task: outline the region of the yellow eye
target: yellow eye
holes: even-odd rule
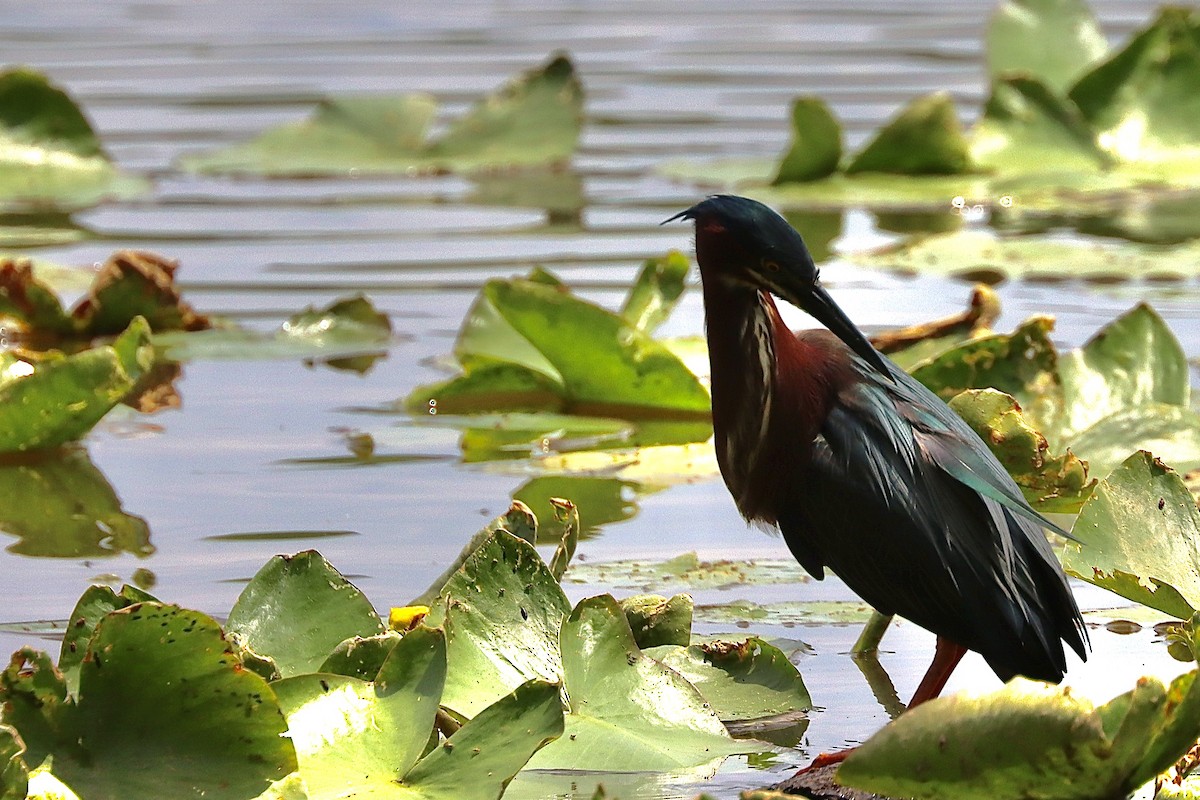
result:
[[[763,259],[762,265],[768,272],[775,273],[780,272],[780,265],[776,261],[768,259]]]

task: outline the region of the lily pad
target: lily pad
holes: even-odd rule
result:
[[[826,177],[837,171],[842,154],[841,127],[824,100],[814,97],[801,97],[794,100],[791,111],[791,127],[792,139],[789,149],[782,158],[772,183],[777,184],[809,181]]]
[[[715,640],[688,646],[666,645],[649,649],[644,652],[687,678],[713,706],[722,720],[746,720],[810,710],[811,699],[798,671],[781,650],[757,637],[749,637],[739,641]]]
[[[143,558],[156,551],[150,540],[150,530],[146,519],[126,511],[113,487],[81,448],[50,452],[38,457],[25,457],[14,463],[0,463],[0,513],[0,532],[18,538],[6,548],[11,552],[32,557],[70,558],[97,558],[129,553]]]
[[[227,629],[241,636],[255,653],[273,658],[284,677],[315,671],[341,642],[354,636],[370,636],[384,632],[383,623],[367,598],[316,552],[309,550],[290,556],[275,556],[263,567],[243,590],[229,615]]]
[[[633,634],[637,647],[644,649],[660,646],[688,646],[691,642],[691,634],[693,615],[693,601],[690,595],[678,594],[669,598],[658,595],[639,595],[622,599],[619,603]]]
[[[147,187],[146,181],[122,173],[105,154],[89,122],[71,98],[42,74],[32,70],[20,68],[0,73],[0,213],[39,211],[50,209],[68,211],[86,208],[107,199],[127,198],[142,194]]]
[[[416,171],[469,171],[554,166],[569,160],[581,133],[583,91],[571,61],[559,53],[542,66],[522,74],[479,103],[437,139],[427,140],[427,129],[436,114],[436,102],[426,95],[330,98],[323,101],[310,119],[273,129],[248,142],[182,160],[185,168],[199,172],[253,174],[273,176],[316,176],[346,174],[406,174]]]
[[[444,585],[441,598],[432,604],[427,624],[445,624],[450,668],[442,704],[465,717],[471,717],[529,680],[559,681],[562,671],[558,640],[562,620],[571,608],[559,585],[531,543],[498,529],[472,553]]]
[[[940,92],[916,99],[884,126],[847,166],[844,172],[848,175],[864,172],[878,172],[908,175],[954,175],[970,171],[969,145],[960,124],[950,96],[946,93]]]
[[[465,321],[454,351],[466,374],[441,384],[416,388],[405,401],[410,409],[423,411],[432,405],[455,414],[506,407],[552,409],[599,416],[692,418],[709,414],[709,396],[698,380],[669,350],[618,315],[578,298],[558,287],[532,279],[489,280]]]
[[[730,588],[736,586],[802,583],[811,578],[793,559],[778,559],[701,561],[693,551],[666,561],[626,560],[602,562],[580,562],[572,565],[564,575],[565,583],[600,585],[617,589],[633,589],[647,591],[672,591],[684,589]]]
[[[1073,513],[1078,511],[1096,484],[1096,479],[1088,480],[1089,462],[1082,462],[1069,449],[1061,456],[1052,456],[1046,438],[1026,421],[1019,406],[1012,397],[996,390],[967,390],[953,399],[948,404],[988,445],[1034,507],[1044,512]]]
[[[215,622],[201,613],[153,603],[139,603],[106,615],[97,626],[81,666],[78,702],[70,719],[74,743],[54,750],[53,773],[69,785],[86,791],[86,796],[136,798],[187,797],[250,798],[296,769],[295,750],[283,735],[287,727],[272,690],[261,677],[243,668]]]
[[[618,603],[608,595],[583,600],[562,624],[561,646],[564,689],[569,702],[563,736],[542,750],[529,762],[528,769],[565,769],[625,772],[634,771],[660,771],[695,766],[753,748],[730,738],[719,718],[698,691],[680,675],[640,652]]]
[[[1122,161],[1157,164],[1177,173],[1200,174],[1200,101],[1195,89],[1200,85],[1200,45],[1196,39],[1197,21],[1193,10],[1182,8],[1165,8],[1151,25],[1134,36],[1125,47],[1080,79],[1070,90],[1069,96],[1096,131],[1099,145]]]
[[[1062,380],[1065,402],[1061,422],[1061,436],[1067,440],[1115,413],[1155,403],[1186,407],[1190,401],[1189,368],[1186,357],[1177,339],[1160,316],[1144,303],[1139,305],[1107,325],[1082,347],[1059,358],[1058,366]],[[1132,449],[1120,455],[1121,461]]]
[[[346,676],[365,681],[374,681],[383,664],[403,636],[394,630],[389,630],[383,633],[365,637],[358,636],[350,638],[339,644],[316,671]]]
[[[1200,606],[1200,513],[1191,494],[1175,472],[1145,451],[1130,456],[1119,468],[1097,486],[1076,521],[1071,533],[1079,542],[1068,542],[1063,553],[1064,567],[1075,576],[1180,619],[1189,619]]]
[[[1194,672],[1180,676],[1167,687],[1154,678],[1140,678],[1136,688],[1098,708],[1062,688],[1017,677],[997,693],[979,696],[958,695],[932,700],[900,716],[852,753],[838,771],[838,781],[861,790],[921,800],[970,800],[1001,797],[1051,797],[1061,800],[1124,797],[1168,767],[1194,743],[1196,726],[1200,726],[1200,690]]]
[[[1120,411],[1107,417],[1072,439],[1072,447],[1089,465],[1094,474],[1103,474],[1116,468],[1131,454],[1140,449],[1154,452],[1161,460],[1182,472],[1200,469],[1200,414],[1190,408],[1160,403],[1148,403]]]
[[[704,623],[745,627],[766,624],[790,627],[801,625],[837,625],[864,624],[870,620],[874,611],[868,604],[854,601],[785,601],[761,604],[744,599],[721,604],[703,604],[695,608],[695,620]]]
[[[690,267],[690,261],[680,251],[671,251],[663,257],[652,258],[645,261],[627,297],[620,315],[633,326],[647,333],[652,333],[669,317],[685,288],[685,280]]]
[[[153,596],[133,586],[124,585],[118,594],[108,586],[92,585],[81,596],[72,612],[64,633],[59,657],[58,668],[62,675],[68,690],[72,695],[78,695],[80,665],[87,653],[88,644],[98,624],[110,612],[126,608],[140,602],[157,602]]]
[[[1062,95],[1093,64],[1104,56],[1108,48],[1107,41],[1092,10],[1084,0],[1005,0],[1000,3],[991,20],[986,37],[988,71],[993,80],[1001,80],[1013,73],[1021,73],[1038,79],[1055,94]]]
[[[28,769],[22,757],[25,751],[24,745],[15,729],[7,725],[0,725],[0,800],[25,800],[28,790]]]
[[[153,364],[153,351],[149,344],[149,327],[143,319],[137,317],[113,343],[68,356],[51,353],[32,363],[10,352],[0,352],[0,452],[19,452],[57,447],[82,437],[106,414],[133,390],[139,378]]]

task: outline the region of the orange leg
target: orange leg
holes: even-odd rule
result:
[[[967,652],[966,648],[944,637],[938,637],[934,658],[907,707],[909,710],[939,695],[956,667]],[[848,748],[832,753],[823,753],[817,756],[811,764],[798,772],[797,775],[844,761],[856,748]]]

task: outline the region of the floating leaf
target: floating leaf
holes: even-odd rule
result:
[[[18,463],[0,463],[0,504],[0,532],[19,538],[7,548],[11,552],[27,556],[62,558],[93,558],[128,553],[145,557],[156,551],[150,540],[150,529],[145,519],[127,512],[112,486],[81,448],[47,453],[44,457],[22,458]]]
[[[78,704],[72,717],[77,747],[54,750],[53,774],[92,797],[153,798],[167,797],[244,798],[256,795],[297,768],[292,742],[282,736],[287,728],[273,692],[263,679],[242,666],[214,621],[200,613],[154,603],[140,603],[106,615],[97,626],[80,671]]]
[[[1073,575],[1180,619],[1189,619],[1200,605],[1200,513],[1188,489],[1174,471],[1144,451],[1130,456],[1120,467],[1096,487],[1071,530],[1078,543],[1068,543],[1063,554],[1064,567]]]
[[[1110,160],[1095,142],[1095,135],[1072,103],[1056,94],[1044,84],[1032,78],[1019,76],[1004,78],[993,83],[991,96],[984,107],[983,114],[971,133],[971,156],[980,166],[1007,174],[1027,172],[1049,174],[1095,171],[1107,166]]]
[[[76,104],[63,90],[50,83],[45,75],[28,69],[14,69],[0,74],[0,213],[53,209],[69,211],[89,207],[105,199],[133,197],[146,189],[145,181],[122,174],[103,151],[93,129]]]
[[[697,690],[680,675],[641,653],[617,602],[608,595],[583,600],[563,623],[561,637],[563,682],[570,705],[563,736],[537,754],[529,763],[529,769],[561,769],[614,771],[660,771],[700,765],[737,752],[746,752],[747,746],[731,739],[717,716]]]
[[[695,607],[694,614],[697,621],[712,624],[745,626],[751,623],[777,625],[788,627],[799,625],[835,625],[864,624],[870,620],[874,611],[869,605],[859,602],[835,601],[785,601],[761,604],[745,600],[738,600],[721,604],[706,604]]]
[[[1069,449],[1062,456],[1051,456],[1046,438],[1026,421],[1019,406],[1012,397],[996,390],[968,390],[953,398],[949,404],[988,445],[1009,474],[1013,477],[1033,506],[1044,512],[1075,513],[1089,496],[1097,480],[1088,478],[1088,464],[1080,461]]]
[[[227,629],[242,636],[254,652],[273,658],[284,677],[315,671],[341,642],[354,636],[371,636],[384,632],[382,621],[366,597],[315,551],[308,550],[292,556],[277,556],[271,559],[244,588],[229,615]]]
[[[1189,369],[1186,357],[1177,339],[1158,314],[1145,304],[1140,304],[1103,328],[1081,348],[1059,357],[1059,366],[1065,400],[1061,425],[1063,437],[1068,440],[1114,413],[1154,403],[1187,406],[1190,398]],[[1134,448],[1121,455],[1121,460],[1131,452]]]
[[[688,646],[665,645],[647,650],[647,654],[687,678],[713,706],[722,720],[746,720],[810,710],[811,700],[799,672],[780,649],[756,637],[738,641],[715,640]]]
[[[1106,39],[1091,9],[1084,0],[1004,0],[994,13],[987,32],[986,41],[988,72],[994,81],[1003,79],[1011,73],[1021,73],[1038,79],[1056,94],[1063,94],[1089,66],[1104,56],[1108,48]]]
[[[814,97],[801,97],[794,100],[791,111],[791,126],[792,142],[779,165],[772,183],[777,184],[811,181],[829,176],[837,170],[842,154],[841,129],[828,106],[822,99]]]
[[[149,601],[154,602],[154,597],[136,587],[127,585],[122,587],[119,594],[107,586],[91,585],[81,596],[72,612],[63,636],[58,665],[68,690],[73,696],[78,694],[80,666],[87,652],[88,644],[99,622],[110,612],[126,608],[136,603]]]
[[[298,675],[273,684],[288,723],[288,736],[295,745],[299,768],[310,798],[344,797],[355,792],[383,797],[418,762],[430,737],[446,677],[446,642],[441,629],[419,628],[403,637],[393,648],[373,682],[331,674]]]
[[[616,314],[575,297],[561,288],[530,279],[490,280],[469,313],[456,346],[456,354],[465,371],[465,377],[413,390],[406,402],[411,410],[426,410],[432,401],[438,409],[454,413],[515,405],[529,409],[534,397],[538,407],[592,415],[683,418],[707,416],[710,398],[695,376],[666,348]]]
[[[558,641],[561,622],[570,610],[569,601],[532,544],[500,529],[496,531],[464,561],[442,588],[442,599],[432,604],[428,624],[446,624],[450,668],[442,704],[468,718],[531,679],[557,682],[562,672]]]
[[[663,257],[647,259],[628,295],[620,315],[633,326],[647,333],[651,333],[669,317],[684,290],[686,276],[690,268],[690,262],[681,252],[672,250]]]
[[[1193,11],[1183,8],[1165,8],[1153,24],[1133,37],[1125,47],[1084,76],[1071,88],[1069,95],[1098,133],[1099,145],[1122,161],[1159,164],[1174,172],[1200,173],[1200,100],[1196,90],[1200,83],[1200,46],[1195,33],[1198,24]]]
[[[845,171],[847,175],[864,172],[878,172],[909,175],[951,175],[968,172],[970,165],[969,149],[950,96],[946,93],[938,92],[915,100],[884,126],[847,166]]]
[[[838,771],[838,781],[859,789],[922,800],[1043,797],[1061,800],[1124,797],[1169,766],[1194,743],[1196,726],[1200,726],[1200,691],[1193,672],[1180,676],[1167,688],[1155,678],[1140,678],[1135,689],[1098,708],[1065,689],[1017,677],[997,693],[979,696],[960,695],[936,699],[900,716],[852,753]]]
[[[474,106],[465,117],[453,123],[440,139],[426,141],[426,131],[437,110],[433,99],[427,96],[329,98],[323,101],[310,119],[270,130],[252,141],[184,159],[184,167],[201,172],[257,174],[276,176],[315,176],[335,174],[403,174],[415,171],[463,171],[557,165],[569,160],[581,132],[583,91],[570,60],[559,53],[542,66],[522,74]]]
[[[1153,452],[1166,463],[1183,472],[1200,468],[1200,414],[1189,408],[1159,403],[1147,403],[1112,414],[1072,439],[1072,449],[1088,462],[1093,474],[1103,474],[1116,468],[1131,454],[1141,449]]]
[[[600,585],[619,589],[664,590],[718,588],[757,584],[768,585],[806,582],[810,578],[794,559],[778,559],[701,561],[695,552],[683,554],[667,561],[625,560],[602,562],[578,562],[565,573],[564,580],[569,583]]]
[[[112,344],[93,348],[73,355],[50,354],[33,363],[23,360],[10,352],[0,352],[0,452],[16,452],[57,447],[82,437],[106,414],[132,391],[139,378],[153,363],[153,351],[149,344],[149,328],[144,320],[137,318]]]
[[[622,599],[619,604],[626,618],[638,647],[644,649],[660,646],[686,646],[690,644],[693,614],[693,601],[690,595],[678,594],[669,598],[658,595],[639,595]]]

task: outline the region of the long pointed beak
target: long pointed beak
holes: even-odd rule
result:
[[[879,372],[890,380],[894,380],[882,355],[875,349],[861,332],[840,308],[822,286],[816,283],[800,305],[802,309],[822,324]]]

